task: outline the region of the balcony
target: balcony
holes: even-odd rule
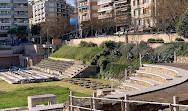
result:
[[[0,10],[10,10],[12,8],[9,6],[0,6]]]
[[[99,15],[98,18],[99,19],[112,18],[112,14],[105,14],[103,15]]]
[[[10,22],[1,22],[0,20],[0,26],[11,26],[13,24]]]
[[[0,18],[11,18],[11,14],[0,14]]]
[[[19,26],[28,26],[29,24],[29,22],[27,21],[16,21],[13,23]]]
[[[13,3],[28,3],[28,1],[26,0],[13,0]]]
[[[106,4],[107,3],[111,3],[115,1],[113,0],[99,0],[97,4],[98,5]]]
[[[87,2],[82,2],[78,5],[81,6],[87,6]]]
[[[10,0],[0,0],[0,3],[10,3]]]
[[[0,33],[7,33],[9,29],[5,30],[6,29],[1,30],[3,29],[0,29]]]
[[[14,14],[14,18],[28,18],[28,14]]]
[[[100,12],[109,11],[114,9],[113,6],[109,6],[107,7],[101,8],[97,11]]]
[[[14,11],[28,11],[28,8],[26,7],[16,7],[15,6]]]

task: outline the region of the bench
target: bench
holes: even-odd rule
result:
[[[56,104],[56,96],[52,94],[48,94],[46,95],[42,95],[32,96],[28,96],[28,106],[29,110],[32,110],[35,106],[36,108],[36,104],[40,102],[48,102],[48,105],[51,105]]]

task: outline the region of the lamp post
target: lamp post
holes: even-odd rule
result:
[[[113,6],[115,14],[115,19],[116,29],[116,34],[118,29],[117,28],[117,18],[116,13],[117,15],[116,11],[115,2]]]
[[[49,42],[48,31],[48,27],[47,30],[47,43],[48,51],[47,52],[49,58]]]

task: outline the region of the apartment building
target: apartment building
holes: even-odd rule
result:
[[[156,10],[156,0],[131,0],[131,9],[132,23],[138,31],[148,30],[152,28],[153,27],[155,27],[155,21],[152,17],[152,15],[156,12],[152,10]]]
[[[87,21],[93,19],[98,18],[98,10],[97,1],[99,0],[77,0],[78,14],[79,24],[83,22],[83,21]]]
[[[98,11],[99,14],[98,19],[102,19],[109,18],[113,17],[114,13],[114,0],[99,0],[98,3],[99,8]]]
[[[64,17],[69,19],[70,17],[70,5],[65,2],[67,1],[63,0],[34,0],[32,1],[33,5],[33,24],[38,24],[42,22],[45,22],[47,18],[52,17],[54,17],[59,16]]]
[[[116,23],[116,31],[121,31],[119,30],[123,31],[126,30],[123,28],[126,28],[125,25],[129,25],[128,22],[130,19],[131,21],[131,13],[130,0],[99,0],[98,3],[99,8],[98,11],[99,14],[98,19],[103,19],[110,18],[114,19],[114,20]]]
[[[29,26],[28,15],[28,0],[0,0],[0,43],[5,42],[5,40],[11,41],[11,38],[7,33],[10,28],[14,28],[20,26],[27,26],[27,27]]]

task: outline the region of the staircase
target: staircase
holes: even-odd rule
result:
[[[120,97],[125,95],[126,94],[132,95],[136,95],[145,93],[162,89],[170,87],[181,83],[187,80],[188,80],[188,76],[186,75],[188,72],[182,69],[177,68],[173,67],[166,66],[160,65],[144,64],[143,67],[140,67],[139,70],[137,70],[135,74],[131,74],[133,75],[127,80],[122,83],[122,85],[115,89],[116,90],[105,97],[114,98],[120,98]]]
[[[85,65],[77,64],[73,62],[62,61],[60,62],[56,62],[45,60],[41,61],[37,66],[32,67],[32,68],[45,72],[50,73],[50,74],[58,76],[59,79],[68,78],[73,78],[79,75],[82,71],[86,69],[88,67]]]

